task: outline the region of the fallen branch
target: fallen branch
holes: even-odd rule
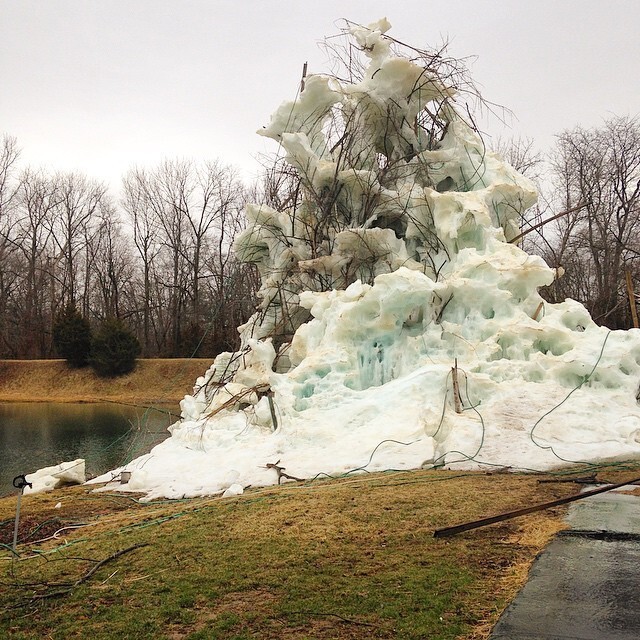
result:
[[[509,243],[514,244],[521,240],[524,236],[545,225],[559,218],[574,212],[578,211],[592,203],[590,202],[586,202],[562,212],[555,215],[532,226],[510,240],[509,239]]]
[[[103,566],[112,561],[125,554],[140,548],[148,546],[148,543],[139,543],[130,547],[118,551],[98,562],[86,573],[65,589],[32,596],[29,601],[14,608],[34,603],[38,601],[59,597],[66,595],[73,591],[74,589],[88,580]]]
[[[280,460],[275,463],[266,463],[265,468],[269,469],[273,469],[276,471],[278,478],[278,484],[280,485],[282,478],[289,479],[295,481],[302,482],[304,479],[299,478],[288,474],[284,472],[285,467],[279,466]]]
[[[127,553],[140,548],[148,546],[148,543],[140,543],[116,552],[110,556],[97,563],[94,567],[83,576],[75,582],[73,586],[74,588],[78,586],[90,578],[96,571],[109,562]]]
[[[379,626],[370,623],[362,622],[347,618],[338,614],[327,612],[299,611],[292,611],[287,613],[287,615],[304,615],[311,616],[330,617],[334,617],[338,619],[343,622],[355,625],[376,628],[380,628]]]
[[[435,530],[433,536],[437,538],[452,536],[462,532],[471,530],[507,520],[539,511],[566,504],[615,489],[640,481],[640,477],[635,479],[595,489],[582,493],[520,509],[450,527]]]
[[[593,484],[597,483],[596,474],[592,474],[588,476],[565,478],[549,478],[539,479],[537,483],[566,483],[589,484]]]

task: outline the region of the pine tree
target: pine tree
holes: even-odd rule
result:
[[[140,353],[141,349],[137,338],[117,319],[106,319],[93,337],[91,343],[91,353],[90,364],[98,375],[102,377],[114,377],[128,373],[135,368],[136,358]]]
[[[91,345],[91,329],[89,323],[77,310],[73,305],[68,305],[56,317],[53,327],[53,342],[58,355],[65,359],[73,367],[85,367],[89,361]]]

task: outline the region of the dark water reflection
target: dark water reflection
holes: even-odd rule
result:
[[[121,465],[149,450],[151,446],[163,440],[169,435],[165,429],[178,418],[168,415],[168,410],[177,414],[178,408],[171,406],[153,410],[109,403],[89,404],[45,403],[0,403],[0,496],[14,491],[11,482],[16,475],[33,472],[40,468],[79,458],[85,458],[87,473],[94,476]]]

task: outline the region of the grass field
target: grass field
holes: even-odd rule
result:
[[[540,476],[494,473],[412,472],[362,475],[345,479],[251,490],[236,498],[213,498],[141,504],[129,495],[93,493],[86,487],[69,488],[50,494],[24,497],[19,558],[2,546],[0,569],[0,636],[15,639],[121,638],[178,639],[362,639],[376,638],[427,639],[484,638],[501,611],[525,581],[530,562],[562,526],[561,510],[542,512],[447,539],[433,539],[433,529],[574,493],[572,484],[539,483]],[[0,532],[6,545],[12,532],[16,497],[0,499]]]

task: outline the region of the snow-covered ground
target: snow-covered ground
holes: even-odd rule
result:
[[[277,483],[276,462],[288,475],[305,479],[367,471],[440,467],[472,469],[491,464],[519,469],[548,469],[564,463],[638,457],[640,450],[640,408],[636,399],[640,377],[640,331],[616,332],[595,325],[582,305],[570,300],[554,305],[544,302],[537,291],[559,275],[536,256],[529,255],[509,241],[518,235],[520,214],[536,201],[533,185],[485,148],[475,130],[453,109],[453,91],[438,74],[394,54],[384,34],[390,25],[382,20],[368,28],[353,28],[353,36],[370,61],[361,81],[350,84],[320,75],[309,76],[298,100],[282,104],[262,133],[281,143],[289,163],[302,175],[306,198],[296,210],[276,211],[264,205],[247,207],[250,228],[235,243],[239,258],[256,264],[262,276],[261,307],[241,330],[242,351],[220,355],[181,404],[183,420],[170,427],[171,437],[124,468],[132,474],[127,489],[145,492],[148,498],[195,496]],[[415,122],[424,108],[437,112],[442,134],[436,145]],[[345,131],[337,146],[327,138],[337,109]],[[347,163],[344,142],[354,130],[358,136]],[[327,194],[334,194],[331,209],[322,205]],[[93,482],[118,478],[119,469]],[[292,323],[291,335],[282,329],[284,319]]]

